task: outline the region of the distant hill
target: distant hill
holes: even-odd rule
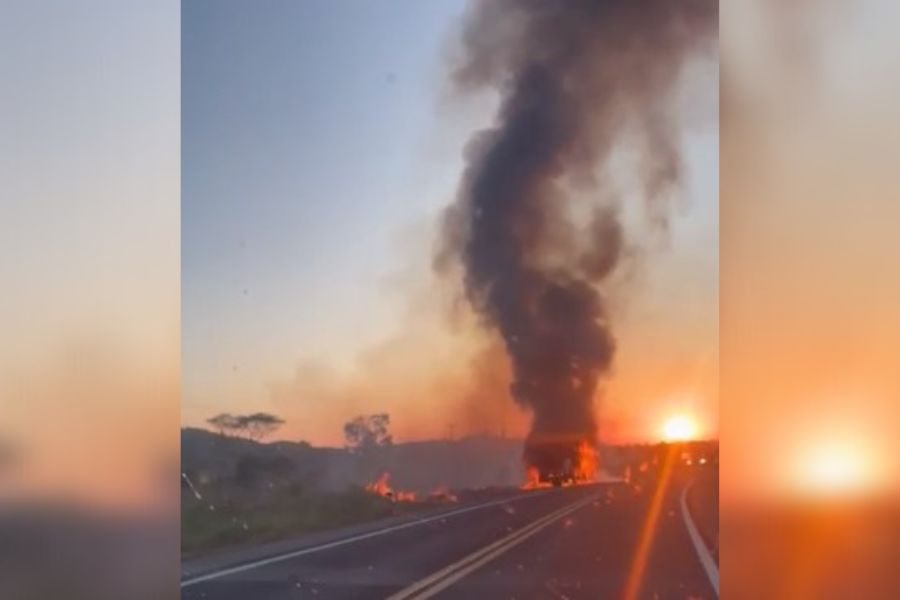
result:
[[[224,436],[204,429],[186,428],[181,431],[181,453],[182,471],[200,484],[234,478],[242,463],[281,465],[277,469],[281,475],[310,484],[319,489],[336,490],[371,482],[384,472],[390,473],[391,485],[399,489],[428,492],[442,485],[453,489],[513,485],[519,485],[524,479],[521,440],[484,436],[467,437],[456,440],[435,440],[401,443],[359,454],[340,448],[317,448],[304,443],[284,442],[260,443],[241,438]]]

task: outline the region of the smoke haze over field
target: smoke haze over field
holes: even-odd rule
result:
[[[525,452],[526,463],[545,469],[556,469],[566,458],[576,461],[575,450],[580,442],[594,443],[598,434],[593,402],[600,382],[610,371],[616,347],[603,287],[622,260],[625,242],[617,191],[605,169],[618,145],[636,146],[640,198],[653,225],[666,229],[669,201],[681,184],[682,163],[671,107],[674,86],[689,52],[715,37],[719,9],[716,1],[570,1],[510,0],[478,3],[468,15],[463,32],[463,57],[452,78],[461,93],[486,88],[498,90],[501,98],[494,126],[472,137],[456,203],[446,213],[445,243],[438,265],[444,267],[448,256],[459,259],[467,300],[488,328],[500,334],[512,369],[511,396],[532,413],[533,421]],[[574,220],[575,200],[588,197],[591,214],[585,227]]]

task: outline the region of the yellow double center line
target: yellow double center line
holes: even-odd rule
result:
[[[565,506],[518,530],[448,566],[430,575],[391,596],[387,600],[422,600],[433,596],[482,566],[521,543],[561,518],[579,509],[596,499],[599,495],[595,494]]]

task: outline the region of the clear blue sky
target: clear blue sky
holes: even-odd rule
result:
[[[186,0],[182,14],[182,201],[183,363],[185,403],[199,402],[213,410],[219,394],[255,393],[250,387],[237,390],[226,382],[235,367],[243,373],[239,381],[260,383],[277,373],[289,372],[300,356],[312,354],[343,361],[362,341],[378,339],[399,315],[396,305],[384,291],[383,277],[398,265],[397,237],[404,227],[425,220],[450,198],[457,174],[458,146],[443,155],[429,139],[434,133],[448,37],[464,7],[462,0],[379,2],[283,1],[263,2]]]

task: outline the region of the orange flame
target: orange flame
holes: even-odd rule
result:
[[[399,490],[394,493],[394,500],[401,502],[417,502],[417,494],[414,492]]]
[[[596,448],[584,441],[579,443],[577,450],[577,463],[574,467],[574,478],[576,483],[586,483],[596,481],[599,464],[599,459]]]
[[[596,448],[587,442],[582,440],[577,447],[575,463],[571,469],[570,478],[560,484],[565,486],[585,484],[596,481],[599,467],[599,458]],[[552,487],[552,483],[548,481],[541,481],[539,468],[530,465],[526,472],[526,480],[520,488],[525,490]]]
[[[365,487],[366,491],[383,496],[387,496],[392,493],[388,482],[389,480],[389,473],[385,472],[380,475],[378,479],[373,482],[366,485]]]
[[[550,483],[545,481],[545,482],[540,481],[540,471],[535,467],[531,466],[527,468],[526,475],[526,481],[521,487],[521,489],[526,490],[542,488],[551,487]]]
[[[450,491],[448,487],[442,484],[433,490],[430,495],[430,499],[442,502],[458,502],[458,497]]]
[[[415,492],[399,490],[393,490],[389,484],[390,474],[384,471],[374,482],[370,483],[365,486],[366,491],[397,501],[404,502],[413,502],[417,501],[417,496]]]

